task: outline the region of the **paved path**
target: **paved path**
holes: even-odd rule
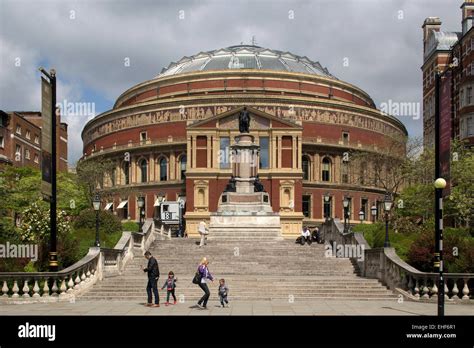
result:
[[[340,300],[298,301],[291,303],[282,300],[262,301],[237,301],[231,302],[231,308],[220,308],[217,301],[209,301],[207,310],[194,307],[194,303],[179,303],[175,305],[166,306],[162,304],[160,308],[149,308],[135,301],[92,301],[80,300],[73,303],[68,302],[21,304],[0,304],[0,315],[129,315],[322,315],[419,315],[436,315],[436,303],[419,303],[407,301],[399,303],[395,300],[372,301]],[[446,315],[474,315],[474,305],[450,304],[445,307]]]

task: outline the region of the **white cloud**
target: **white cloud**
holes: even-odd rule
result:
[[[61,97],[72,101],[101,102],[107,101],[111,107],[116,97],[135,84],[154,77],[170,62],[195,53],[250,41],[253,34],[261,46],[293,52],[319,61],[340,79],[353,83],[368,92],[378,104],[388,100],[415,102],[421,100],[422,24],[425,17],[441,16],[444,30],[460,30],[460,1],[427,0],[411,1],[346,0],[292,1],[175,1],[171,2],[141,1],[24,1],[2,0],[0,4],[0,60],[0,108],[9,110],[40,110],[40,97],[38,65],[43,64],[56,68],[60,81],[58,92]],[[68,117],[70,161],[75,162],[82,152],[80,132],[88,117]],[[422,122],[403,120],[412,134],[421,133]],[[14,66],[14,57],[22,57],[21,69]],[[123,60],[130,57],[131,67],[125,67]],[[349,58],[349,67],[343,67],[343,57]],[[399,11],[403,11],[403,20],[398,19]],[[184,11],[184,19],[179,19],[180,11]],[[294,19],[289,19],[289,11],[293,11]],[[94,94],[101,96],[101,100],[95,100]]]

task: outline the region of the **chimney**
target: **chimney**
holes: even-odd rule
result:
[[[466,34],[473,25],[474,13],[474,0],[465,0],[463,4],[461,5],[462,15],[462,35]]]
[[[439,17],[430,17],[426,18],[422,26],[423,32],[423,42],[424,52],[426,49],[426,43],[428,38],[431,31],[440,31],[441,25],[442,23]]]

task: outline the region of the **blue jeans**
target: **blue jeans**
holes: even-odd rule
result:
[[[148,303],[151,304],[152,302],[152,288],[155,299],[155,304],[159,304],[159,297],[157,285],[158,279],[148,279],[148,282],[146,290],[147,290],[148,298]]]

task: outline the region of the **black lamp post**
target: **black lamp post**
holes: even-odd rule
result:
[[[390,194],[386,194],[385,196],[384,205],[385,216],[386,230],[385,238],[384,247],[390,247],[389,234],[389,213],[391,209],[393,203],[391,198]]]
[[[373,222],[374,224],[375,222],[375,221],[377,213],[377,208],[375,204],[373,206],[372,204],[371,211]]]
[[[344,197],[343,201],[344,213],[344,233],[347,233],[348,226],[347,225],[348,213],[349,201],[347,197]]]
[[[95,245],[96,247],[100,247],[99,230],[99,219],[100,203],[101,203],[100,199],[100,195],[98,193],[94,195],[93,204],[94,209],[96,212],[96,232]]]
[[[329,221],[330,215],[330,209],[329,207],[329,211],[325,211],[325,222],[327,223]],[[327,204],[325,205],[326,207],[328,202],[329,204],[330,198],[330,197],[327,193],[325,196],[324,194],[324,201]]]
[[[437,210],[435,213],[436,221],[435,227],[436,229],[436,240],[437,244],[435,249],[438,253],[435,256],[435,268],[437,268],[439,273],[438,286],[438,316],[444,316],[444,298],[445,294],[444,290],[445,282],[444,276],[443,251],[443,198],[442,190],[446,187],[447,183],[445,179],[441,178],[437,178],[434,183],[435,189],[435,197],[438,198],[438,203],[436,204]]]
[[[137,201],[139,209],[139,232],[143,232],[143,208],[145,203],[145,199],[143,196],[139,196],[137,199]]]

